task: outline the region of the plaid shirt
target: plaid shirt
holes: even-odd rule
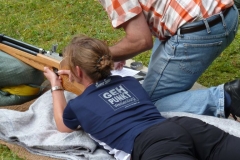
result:
[[[233,0],[99,0],[100,2],[107,12],[112,22],[113,27],[118,27],[125,22],[142,12],[144,14],[151,31],[153,35],[161,40],[165,40],[166,37],[174,35],[179,27],[187,23],[206,18],[219,12],[233,5],[234,4]]]

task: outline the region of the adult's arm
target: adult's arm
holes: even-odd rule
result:
[[[153,45],[153,42],[152,35],[146,20],[142,12],[140,14],[129,20],[121,25],[121,26],[125,31],[125,37],[121,39],[118,43],[110,47],[110,50],[112,54],[114,62],[115,61],[121,61],[126,60],[135,56],[138,54],[151,49]]]

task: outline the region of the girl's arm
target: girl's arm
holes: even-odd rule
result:
[[[64,124],[63,119],[63,112],[67,104],[66,99],[64,95],[64,90],[62,89],[57,89],[52,91],[53,103],[54,118],[55,120],[58,131],[63,132],[70,132],[74,131],[70,129]],[[50,81],[51,85],[51,87],[60,88],[62,88],[61,81],[60,77],[59,77],[52,71],[47,67],[44,67],[44,74],[49,81]]]

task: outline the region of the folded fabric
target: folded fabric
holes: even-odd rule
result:
[[[53,117],[53,108],[51,93],[52,92],[48,91],[40,97],[30,106],[29,110],[22,112],[12,110],[2,109],[0,111],[0,139],[10,143],[16,144],[22,146],[30,152],[34,154],[40,155],[47,156],[60,159],[81,160],[89,159],[94,160],[110,160],[115,158],[108,154],[105,150],[98,148],[96,143],[83,131],[75,131],[71,133],[64,133],[58,132]],[[64,92],[68,100],[74,98],[76,95],[68,92]]]
[[[28,101],[33,100],[33,99],[38,97],[39,95],[26,96],[22,96],[8,93],[9,92],[2,91],[0,88],[0,108],[6,106],[17,105],[22,104]]]

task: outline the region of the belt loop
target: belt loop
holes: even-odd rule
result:
[[[207,31],[207,33],[210,33],[211,31],[208,23],[206,19],[203,19],[203,21],[206,27]]]
[[[232,6],[234,10],[238,10],[235,4]]]
[[[180,30],[180,28],[178,28],[177,33],[178,37],[179,36],[181,35]]]
[[[178,28],[177,33],[177,34],[179,37],[183,37],[183,34],[182,36],[180,30],[181,32],[181,28]]]
[[[222,19],[222,23],[224,27],[225,29],[226,27],[226,23],[223,15],[221,11],[220,14],[220,15]]]

